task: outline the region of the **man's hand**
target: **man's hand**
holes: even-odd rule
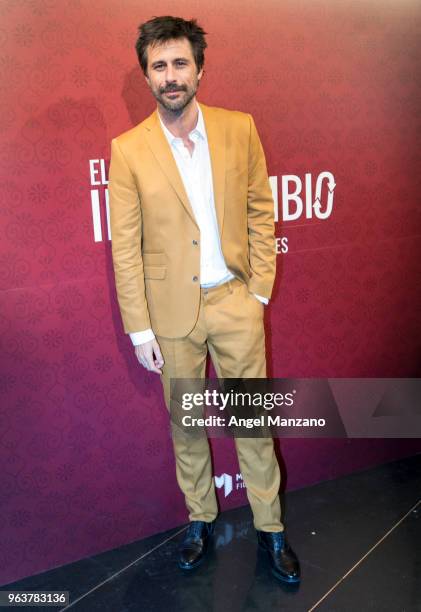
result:
[[[163,374],[162,373],[161,369],[164,363],[164,361],[160,349],[159,345],[156,339],[154,339],[139,345],[135,346],[135,353],[138,360],[148,371],[155,372],[159,374]]]

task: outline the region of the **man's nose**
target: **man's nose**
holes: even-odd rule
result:
[[[167,85],[171,83],[176,81],[175,75],[175,71],[173,67],[171,66],[167,66],[166,73],[165,78],[166,76]]]

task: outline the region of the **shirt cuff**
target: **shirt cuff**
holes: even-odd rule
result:
[[[254,294],[257,299],[266,305],[269,303],[269,299],[258,295],[256,294]]]
[[[134,346],[135,346],[146,343],[147,342],[154,339],[155,337],[154,333],[152,329],[149,329],[138,332],[129,333],[130,338]]]

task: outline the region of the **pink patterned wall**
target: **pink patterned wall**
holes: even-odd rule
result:
[[[181,0],[177,3],[129,0],[98,2],[83,0],[11,0],[0,4],[0,81],[3,86],[0,102],[1,224],[0,259],[1,370],[0,375],[0,583],[4,583],[129,542],[186,522],[187,514],[176,481],[168,419],[157,379],[137,365],[129,339],[123,334],[115,294],[106,219],[105,194],[111,139],[142,120],[155,108],[133,51],[138,24],[159,13],[197,18],[209,34],[204,77],[198,96],[199,102],[253,113],[266,153],[269,173],[277,183],[279,248],[278,275],[273,298],[267,312],[269,374],[278,377],[413,377],[421,375],[420,287],[421,279],[421,177],[419,169],[420,100],[419,32],[421,28],[421,7],[415,3],[334,1],[232,2]],[[291,489],[421,451],[421,440],[288,440],[280,443],[284,483]],[[227,440],[214,440],[215,474],[238,472],[233,445]],[[238,488],[227,497],[218,489],[222,510],[247,503],[244,489]],[[325,171],[332,178],[321,183],[321,209],[312,207],[319,179]],[[283,184],[303,200],[289,200]],[[95,242],[93,210],[100,211]]]

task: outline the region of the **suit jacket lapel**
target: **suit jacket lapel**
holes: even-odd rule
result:
[[[170,146],[161,127],[157,109],[149,117],[145,125],[147,136],[149,146],[163,172],[174,189],[179,199],[194,222],[197,224],[196,220],[181,177]]]
[[[212,108],[200,103],[205,125],[211,162],[215,206],[220,236],[222,236],[222,232],[224,212],[225,180],[225,125],[217,118],[216,113]],[[145,123],[146,132],[149,146],[157,161],[176,193],[180,201],[191,218],[197,224],[192,208],[170,146],[161,127],[157,109],[154,110]]]
[[[225,183],[226,152],[225,139],[225,125],[222,119],[212,107],[199,103],[202,111],[206,130],[211,161],[213,181],[213,188],[216,213],[218,224],[220,237],[222,237],[222,233],[224,213]]]

